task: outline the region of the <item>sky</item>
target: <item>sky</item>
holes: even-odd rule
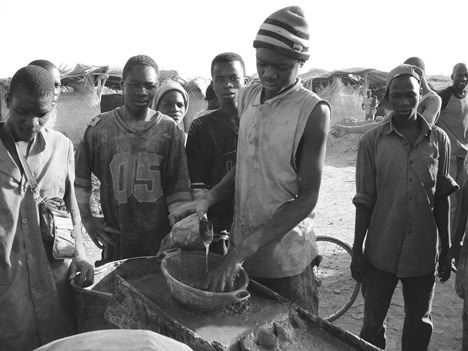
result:
[[[73,67],[76,63],[122,67],[128,58],[139,53],[153,56],[161,69],[176,69],[182,78],[210,77],[210,66],[212,58],[221,52],[232,51],[241,55],[246,63],[247,75],[255,73],[255,53],[252,44],[259,27],[266,17],[282,7],[293,5],[301,6],[309,23],[311,57],[303,68],[304,72],[312,68],[331,70],[358,67],[374,68],[388,71],[411,56],[419,56],[426,62],[426,74],[450,75],[453,65],[458,62],[468,62],[468,43],[467,28],[468,0],[425,1],[421,0],[263,0],[239,0],[235,1],[213,0],[44,0],[0,0],[0,22],[3,32],[1,39],[0,77],[10,77],[18,69],[35,59],[47,59],[59,66]]]

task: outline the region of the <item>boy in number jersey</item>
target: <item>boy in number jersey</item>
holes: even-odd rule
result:
[[[103,247],[102,263],[123,258],[157,254],[162,238],[169,232],[168,214],[180,203],[191,200],[190,188],[184,148],[184,137],[174,121],[169,117],[150,109],[158,83],[159,70],[153,59],[147,56],[141,55],[130,58],[123,69],[122,86],[124,101],[123,106],[104,114],[97,116],[90,124],[78,149],[76,165],[76,177],[77,195],[84,226],[95,243]],[[91,173],[95,174],[101,182],[100,192],[102,209],[104,218],[93,217],[89,207],[89,199],[91,192]]]

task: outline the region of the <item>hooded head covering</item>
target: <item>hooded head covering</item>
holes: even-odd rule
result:
[[[170,80],[163,82],[157,90],[155,94],[154,102],[153,104],[153,108],[158,111],[158,105],[164,94],[172,90],[173,90],[177,91],[181,93],[184,99],[185,107],[185,113],[183,117],[182,115],[182,119],[184,117],[188,110],[189,102],[189,98],[187,93],[180,83],[179,83],[175,81]]]

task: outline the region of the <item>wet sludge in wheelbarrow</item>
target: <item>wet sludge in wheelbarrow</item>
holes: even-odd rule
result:
[[[94,330],[112,327],[152,330],[168,336],[187,344],[195,350],[238,350],[247,349],[248,343],[260,328],[267,328],[274,322],[288,321],[292,310],[295,313],[297,307],[288,303],[285,299],[254,281],[250,281],[248,289],[251,295],[248,309],[239,313],[220,311],[202,313],[183,307],[171,297],[164,277],[160,269],[160,261],[153,257],[147,257],[118,261],[99,268],[95,283],[92,287],[84,289],[74,286],[77,315],[80,331]],[[305,327],[315,329],[317,341],[321,339],[325,350],[376,350],[356,337],[315,317],[301,314],[299,319]],[[261,350],[259,345],[254,341],[254,346]],[[328,336],[334,343],[326,342]]]

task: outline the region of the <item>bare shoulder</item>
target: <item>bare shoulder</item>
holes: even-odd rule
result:
[[[330,126],[330,118],[331,112],[329,104],[325,101],[319,101],[315,106],[311,112],[307,121],[305,129],[305,133],[310,134],[308,133],[313,133],[314,136],[318,132],[322,132],[328,134]]]
[[[442,101],[441,97],[437,94],[434,92],[430,92],[424,97],[420,103],[426,106],[435,105],[441,105]]]
[[[330,119],[331,111],[329,104],[325,101],[323,100],[319,102],[318,102],[312,111],[310,116],[309,117],[309,121],[311,118],[322,119]]]

